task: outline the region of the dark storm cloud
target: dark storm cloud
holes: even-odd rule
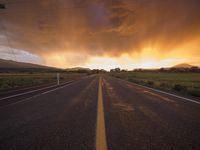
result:
[[[47,54],[61,51],[72,52],[83,52],[89,55],[101,55],[105,54],[114,55],[119,55],[125,52],[127,53],[140,50],[148,45],[153,46],[159,44],[159,48],[163,50],[167,50],[184,42],[192,40],[200,35],[200,0],[8,0],[6,1],[0,0],[0,2],[5,2],[7,9],[5,10],[0,10],[1,23],[0,34],[5,36],[5,31],[12,44],[12,45],[18,49],[26,50],[28,51],[42,56]],[[5,46],[8,43],[4,42]]]

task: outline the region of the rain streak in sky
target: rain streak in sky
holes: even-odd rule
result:
[[[200,0],[0,0],[0,3],[5,3],[7,9],[0,9],[0,57],[4,59],[11,59],[19,61],[24,61],[65,68],[79,66],[85,67],[109,69],[115,67],[119,67],[129,69],[142,67],[147,68],[167,67],[179,63],[189,63],[195,65],[200,65]]]

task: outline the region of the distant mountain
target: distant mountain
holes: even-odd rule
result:
[[[21,71],[34,71],[32,72],[37,71],[55,71],[60,69],[52,67],[40,65],[30,63],[20,62],[10,60],[0,59],[0,72],[18,71],[20,72]]]
[[[67,71],[90,71],[92,70],[88,68],[78,67],[72,67],[74,68],[70,68],[64,69]]]
[[[182,64],[178,64],[170,68],[189,68],[194,67],[192,65],[185,63],[180,63]]]

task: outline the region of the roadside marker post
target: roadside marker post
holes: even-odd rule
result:
[[[57,85],[61,84],[60,83],[60,75],[61,74],[57,73]]]

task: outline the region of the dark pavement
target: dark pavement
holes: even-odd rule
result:
[[[75,150],[88,149],[94,149],[95,137],[96,115],[97,100],[98,88],[98,77],[91,77],[76,82],[56,91],[41,95],[20,103],[13,105],[5,106],[0,109],[0,149],[5,150],[14,149],[21,150],[28,149],[26,150],[35,149],[41,150],[62,149],[70,149]]]
[[[56,90],[40,94],[32,95],[28,98],[16,102],[11,100],[11,103],[0,106],[0,149],[3,150],[79,150],[94,150],[96,141],[97,108],[98,100],[98,96],[99,76],[91,76],[75,81]],[[115,78],[103,75],[102,78],[102,96],[104,105],[105,125],[105,129],[107,145],[108,150],[200,150],[200,105],[198,104],[153,91]]]
[[[157,93],[147,89],[142,88],[133,84],[118,79],[112,78],[104,78],[103,83],[105,112],[107,135],[108,148],[112,150],[118,149],[121,150],[167,150],[194,150],[200,149],[200,105],[189,102],[169,96]]]

